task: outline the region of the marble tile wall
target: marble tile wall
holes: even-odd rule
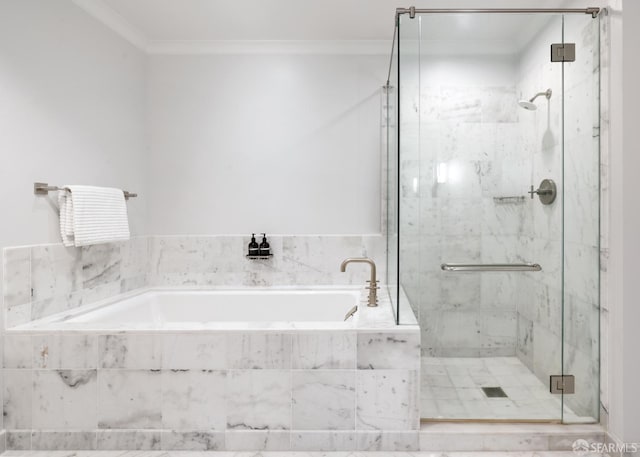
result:
[[[339,271],[340,262],[348,257],[370,256],[377,264],[379,280],[384,281],[386,274],[386,241],[382,235],[351,235],[347,236],[269,236],[274,256],[268,260],[249,260],[245,258],[249,237],[239,236],[182,236],[140,237],[127,242],[106,244],[80,248],[67,248],[59,244],[6,248],[3,257],[4,275],[3,294],[8,328],[146,286],[251,287],[267,286],[318,285],[324,286],[364,284],[369,277],[368,266],[353,264],[344,274]]]
[[[382,335],[373,335],[369,344],[382,354],[378,358],[357,334],[226,334],[154,336],[139,334],[83,335],[79,334],[31,335],[4,334],[2,390],[7,441],[12,448],[55,449],[282,449],[369,448],[417,449],[419,334],[416,330],[409,340],[389,336],[388,344],[407,345],[407,353],[381,350]],[[143,237],[127,242],[76,249],[53,245],[19,247],[4,249],[4,302],[8,328],[142,287],[157,286],[232,287],[314,285],[322,286],[364,284],[370,273],[363,265],[351,265],[346,274],[339,271],[340,262],[347,257],[370,256],[378,263],[378,279],[385,281],[385,242],[382,235],[346,236],[269,236],[274,258],[260,262],[245,258],[248,236],[215,236]],[[389,404],[402,403],[381,421],[374,414],[390,408]],[[396,430],[411,430],[412,438],[396,438]],[[402,362],[413,353],[414,363]]]
[[[38,319],[141,287],[147,284],[149,265],[149,241],[145,236],[125,242],[111,243],[79,248],[68,248],[58,244],[53,244],[6,248],[3,253],[4,282],[3,287],[4,309],[6,313],[6,326],[10,327]]]
[[[334,332],[325,331],[284,333],[255,331],[188,334],[59,334],[53,335],[7,334],[3,380],[5,423],[8,449],[204,450],[418,450],[420,330],[410,330]]]
[[[386,275],[386,241],[382,235],[323,235],[319,236],[268,236],[274,256],[268,260],[249,260],[245,258],[250,237],[240,236],[167,236],[151,238],[150,284],[162,286],[261,286],[284,285],[334,285],[363,284],[368,277],[368,267],[361,265],[351,265],[346,273],[340,273],[339,265],[345,258],[367,256],[376,262],[379,280],[384,280]]]
[[[410,137],[403,142],[401,166],[400,206],[401,282],[419,318],[422,331],[422,349],[425,356],[458,357],[513,356],[516,349],[516,318],[514,277],[507,275],[482,275],[445,273],[440,270],[441,263],[501,263],[518,256],[515,242],[528,222],[521,205],[502,205],[495,202],[494,197],[521,195],[526,191],[529,177],[518,148],[518,119],[516,86],[497,81],[506,79],[490,67],[504,68],[504,60],[483,59],[489,73],[494,72],[496,83],[479,83],[474,79],[467,82],[435,81],[429,70],[452,64],[446,57],[422,56],[423,83],[406,81],[405,99],[401,101],[402,118],[401,135]]]

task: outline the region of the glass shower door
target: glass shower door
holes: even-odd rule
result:
[[[565,100],[564,111],[564,255],[563,263],[564,279],[563,300],[564,304],[563,327],[563,374],[573,380],[574,388],[572,393],[563,394],[563,423],[598,422],[600,410],[599,394],[600,352],[600,169],[600,20],[581,15],[565,15],[564,20],[564,42],[575,44],[575,61],[563,63]]]
[[[400,292],[405,294],[422,328],[422,417],[426,420],[492,420],[561,421],[561,396],[549,393],[549,376],[562,374],[563,216],[562,65],[549,62],[549,44],[562,42],[562,16],[546,14],[457,14],[417,14],[415,19],[402,14],[399,27],[400,146],[399,151],[399,213]],[[553,201],[545,189],[554,184],[556,191]]]

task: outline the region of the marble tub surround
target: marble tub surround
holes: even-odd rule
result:
[[[172,290],[299,287],[321,288],[345,287],[362,291],[369,272],[357,265],[346,273],[338,271],[341,261],[348,257],[369,256],[378,262],[379,278],[384,278],[385,240],[380,236],[269,236],[274,258],[262,261],[245,259],[248,236],[212,236],[142,237],[129,245],[122,243],[75,249],[52,245],[5,249],[5,302],[9,328],[4,334],[3,400],[9,449],[160,450],[236,451],[251,450],[414,450],[418,449],[419,409],[419,326],[396,326],[388,295],[381,294],[378,308],[364,307],[365,295],[358,312],[347,322],[309,324],[304,328],[288,322],[198,324],[176,327],[125,324],[112,327],[52,327],[54,323],[85,312],[158,287]]]
[[[52,244],[5,248],[3,254],[4,281],[3,286],[4,308],[6,312],[6,326],[10,327],[38,319],[142,287],[146,286],[149,267],[149,240],[144,236],[123,242],[110,243],[79,248],[68,248],[60,244]]]
[[[384,306],[365,310],[375,314],[386,310],[387,328],[362,318],[359,327],[324,330],[275,329],[209,330],[193,332],[143,331],[98,332],[60,331],[45,334],[43,329],[27,331],[9,330],[5,335],[5,363],[3,372],[4,418],[9,449],[56,449],[239,450],[418,450],[420,339],[418,326],[394,326],[388,298]],[[368,321],[373,327],[362,327]]]
[[[104,244],[80,248],[66,248],[60,244],[53,244],[6,248],[3,252],[4,281],[3,290],[7,327],[11,327],[151,285],[156,287],[169,286],[208,287],[217,286],[240,287],[319,285],[364,285],[369,273],[363,265],[356,265],[344,274],[339,271],[340,262],[348,257],[369,256],[377,262],[379,280],[385,277],[385,241],[382,235],[269,236],[274,257],[267,260],[247,260],[246,255],[249,236],[161,236],[139,237],[126,242]]]
[[[151,238],[150,284],[165,286],[263,286],[290,285],[362,285],[368,277],[367,266],[357,265],[342,274],[339,269],[340,263],[347,257],[370,257],[376,262],[379,280],[385,278],[386,256],[386,241],[382,235],[319,235],[315,236],[269,235],[273,257],[266,260],[247,260],[246,255],[250,236],[160,236]]]

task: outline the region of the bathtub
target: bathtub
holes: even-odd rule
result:
[[[367,308],[361,289],[277,289],[271,288],[229,290],[193,290],[149,289],[84,306],[13,328],[18,331],[60,331],[71,330],[94,331],[135,330],[162,331],[270,329],[342,329],[357,328],[362,309]],[[392,324],[393,318],[389,304],[383,300],[383,308],[366,310],[370,320]],[[353,313],[355,307],[359,309]]]
[[[356,443],[380,442],[384,433],[402,441],[397,447],[417,446],[419,425],[420,328],[416,325],[396,325],[389,296],[381,292],[378,307],[367,307],[367,291],[362,288],[313,286],[308,288],[212,289],[147,288],[10,328],[5,333],[5,426],[11,436],[27,436],[33,448],[51,450],[64,448],[135,450],[143,449],[227,451],[265,449],[280,451],[323,448],[352,451]],[[357,305],[359,310],[345,320],[347,313]]]

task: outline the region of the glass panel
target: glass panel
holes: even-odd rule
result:
[[[422,417],[426,419],[561,420],[561,397],[549,393],[549,375],[562,374],[562,177],[562,65],[549,62],[549,44],[562,42],[562,16],[545,14],[424,14],[412,20],[406,14],[400,17],[400,129],[399,282],[418,318],[422,331]],[[441,264],[541,264],[541,271],[459,272],[442,270]],[[549,206],[529,197],[530,185],[537,189],[544,178],[554,181],[559,195]]]
[[[580,15],[566,15],[564,19],[564,42],[576,44],[576,61],[564,63],[564,88],[565,92],[564,115],[564,162],[565,166],[564,189],[564,331],[563,368],[564,374],[575,376],[575,393],[563,395],[564,410],[563,421],[568,423],[583,422],[597,422],[599,417],[599,323],[600,317],[599,294],[599,210],[600,116],[599,93],[600,89],[599,20]]]
[[[398,76],[398,65],[397,61],[398,51],[398,43],[396,39],[392,53],[391,68],[389,75],[389,85],[384,87],[382,91],[382,135],[386,150],[387,164],[386,219],[387,263],[387,272],[386,283],[397,323],[399,322],[398,303],[398,192],[398,133],[397,124],[398,116],[397,112]]]
[[[400,323],[415,324],[419,311],[418,305],[420,292],[418,234],[419,230],[420,176],[419,158],[420,144],[420,31],[420,18],[412,19],[407,14],[399,17],[398,33],[399,41],[398,61],[399,65],[399,138],[399,225],[398,229],[399,241],[398,251],[400,255],[398,301]]]

